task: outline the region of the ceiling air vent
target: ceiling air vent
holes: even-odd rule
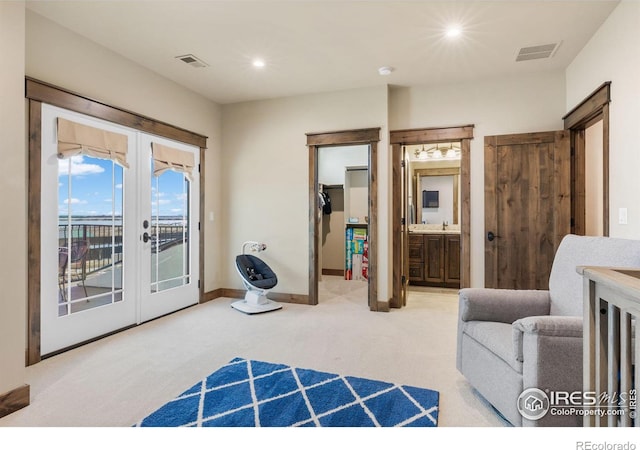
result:
[[[552,57],[555,53],[559,47],[560,43],[551,43],[553,44],[540,45],[536,46],[524,47],[520,49],[518,54],[515,61],[524,61],[538,59],[543,59]]]
[[[187,54],[180,56],[176,56],[176,58],[195,68],[201,68],[208,67],[209,65],[203,61],[192,54]]]

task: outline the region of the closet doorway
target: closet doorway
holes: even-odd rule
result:
[[[346,279],[354,279],[354,260],[356,265],[356,279],[368,282],[368,305],[370,310],[377,311],[381,309],[377,299],[376,257],[377,235],[377,144],[379,140],[379,128],[307,134],[309,154],[309,304],[319,304],[318,285],[324,270],[325,274],[342,276]],[[329,248],[326,257],[323,250],[330,236],[329,245],[333,242],[333,253]],[[366,269],[363,273],[363,262],[366,241]],[[337,207],[335,217],[333,211],[335,198]],[[348,252],[357,251],[355,258]],[[336,249],[343,245],[343,252]],[[329,214],[328,202],[332,210]],[[326,174],[333,174],[334,178]]]
[[[368,277],[368,169],[369,145],[357,145],[355,146],[324,146],[319,148],[318,159],[319,200],[321,203],[318,216],[320,232],[319,255],[322,281],[328,276],[337,276],[347,281],[366,282]]]

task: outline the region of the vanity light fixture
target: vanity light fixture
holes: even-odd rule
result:
[[[423,144],[421,148],[414,149],[414,155],[416,159],[421,160],[426,160],[431,159],[435,160],[446,159],[460,159],[460,151],[459,147],[452,143],[448,144],[444,142],[442,150],[439,144],[435,144],[437,145],[426,150]]]

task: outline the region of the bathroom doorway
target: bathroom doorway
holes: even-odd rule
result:
[[[458,127],[399,130],[390,132],[390,141],[392,148],[392,225],[393,247],[393,296],[390,303],[391,307],[399,308],[406,306],[407,288],[411,278],[418,278],[429,283],[448,282],[462,288],[470,285],[470,143],[473,138],[473,124]],[[413,175],[410,171],[410,153],[428,155],[433,159],[442,159],[449,150],[459,152],[459,176],[456,172],[458,183],[456,196],[458,200],[458,224],[450,224],[447,231],[446,218],[442,220],[446,223],[438,238],[425,235],[409,236],[410,227],[419,228],[427,224],[415,223],[425,208],[416,209],[418,197],[422,204],[435,201],[434,189],[419,189],[411,183]],[[451,225],[458,225],[457,236],[448,236],[452,230]],[[453,258],[442,259],[447,251]],[[452,205],[451,222],[455,215]],[[428,192],[423,200],[422,190]],[[438,256],[432,261],[428,261],[433,255]]]
[[[460,140],[430,144],[408,145],[404,148],[408,184],[407,195],[408,213],[406,221],[408,222],[409,259],[408,284],[411,288],[422,287],[460,289],[460,241],[461,231],[459,218],[461,214],[460,193],[461,145]]]

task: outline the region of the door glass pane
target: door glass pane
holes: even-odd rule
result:
[[[122,300],[123,272],[122,238],[123,234],[123,168],[112,161],[81,155],[58,161],[58,315],[62,316],[101,306],[108,305]]]
[[[188,238],[189,234],[189,201],[190,183],[184,174],[169,170],[152,177],[151,201],[152,205],[151,248],[151,292],[153,293],[188,284],[190,275]]]

